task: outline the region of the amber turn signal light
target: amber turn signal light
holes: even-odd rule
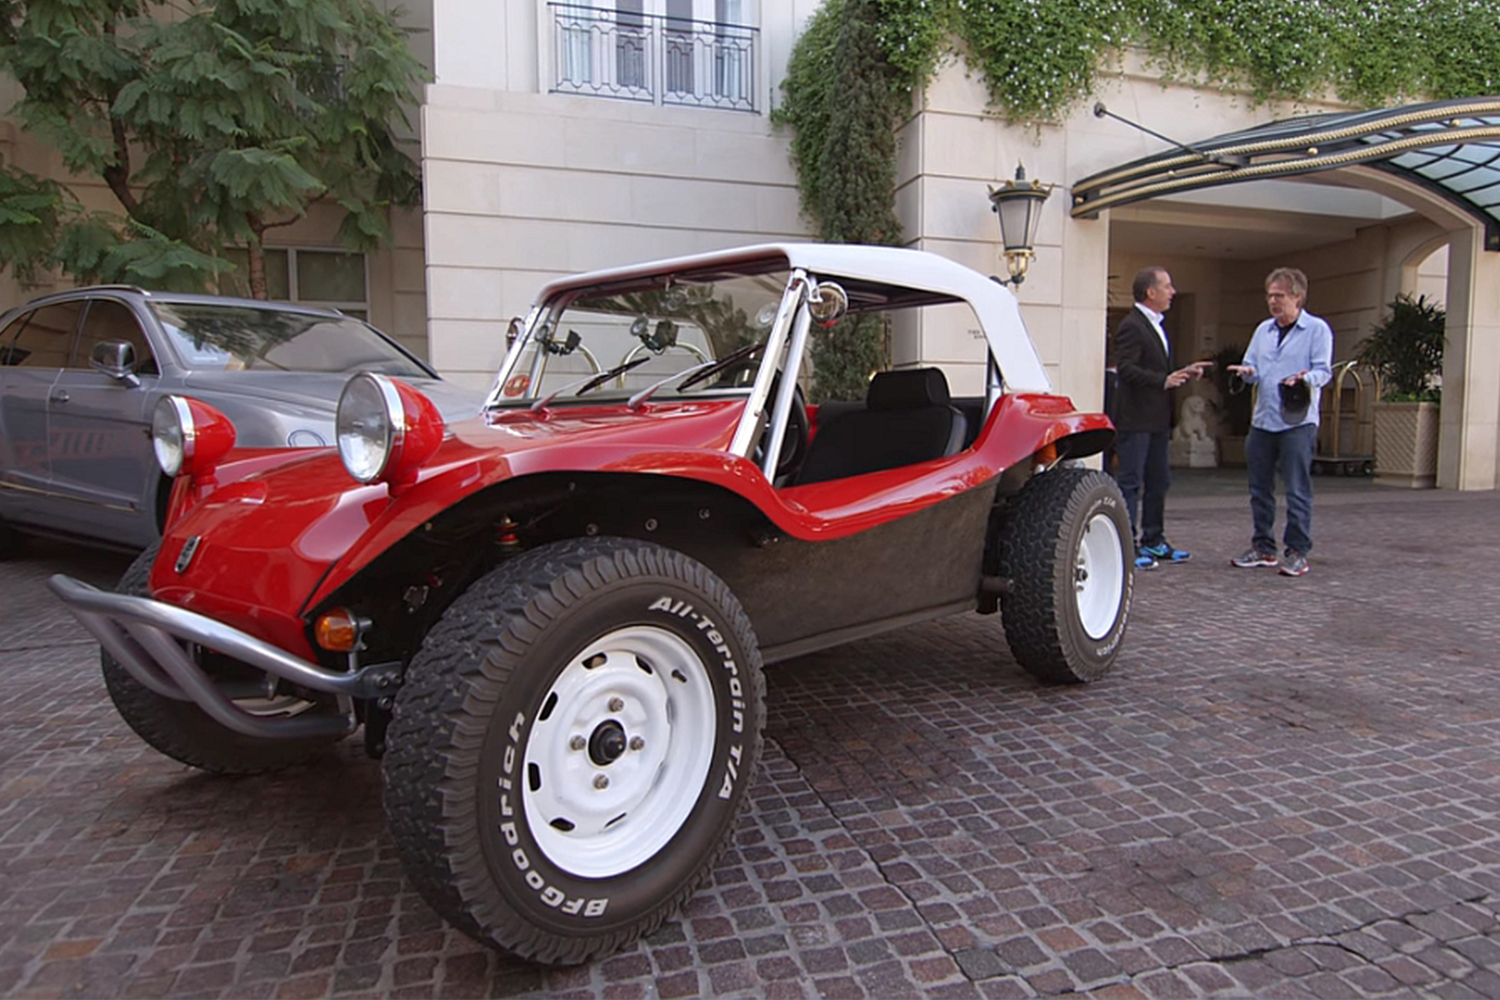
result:
[[[320,647],[326,650],[336,652],[349,652],[357,648],[362,630],[361,623],[348,609],[336,608],[320,616],[315,625],[315,640]]]

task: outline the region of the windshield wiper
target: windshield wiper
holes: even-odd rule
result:
[[[609,369],[566,384],[531,404],[530,411],[539,413],[545,410],[551,402],[561,394],[572,391],[574,396],[580,396],[605,383],[651,360],[651,356],[643,356]]]
[[[678,379],[683,379],[677,390],[682,392],[726,369],[747,359],[761,350],[765,346],[763,341],[743,346],[720,359],[708,361],[664,378],[642,389],[628,400],[627,406],[632,409],[637,408],[647,400],[659,389]]]
[[[766,347],[763,341],[746,345],[709,364],[696,367],[685,373],[691,376],[678,385],[678,391],[682,392],[706,380],[719,372],[748,359]]]
[[[645,387],[629,398],[626,406],[631,409],[636,409],[652,396],[658,389],[680,378],[691,377],[702,371],[720,366],[723,361],[708,361],[701,364],[667,376]],[[683,387],[691,383],[684,382]]]

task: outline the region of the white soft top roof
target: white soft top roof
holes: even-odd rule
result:
[[[893,247],[815,243],[774,243],[749,246],[642,263],[574,275],[547,283],[539,292],[533,305],[538,305],[565,291],[680,270],[731,268],[774,257],[786,260],[789,269],[801,269],[823,278],[845,277],[897,286],[928,290],[968,301],[973,307],[1009,391],[1051,392],[1051,386],[1020,315],[1017,300],[1006,286],[951,260],[926,251]]]

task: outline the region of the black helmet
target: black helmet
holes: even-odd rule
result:
[[[1281,410],[1285,417],[1297,419],[1305,415],[1311,403],[1311,388],[1305,380],[1300,378],[1289,384],[1284,382],[1279,385]]]

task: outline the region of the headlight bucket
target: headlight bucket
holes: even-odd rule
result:
[[[152,441],[154,454],[164,474],[173,478],[185,474],[196,478],[208,474],[234,446],[236,435],[232,422],[220,411],[208,404],[188,397],[169,395],[158,400],[152,414]]]
[[[351,378],[341,393],[336,416],[336,440],[341,459],[350,476],[362,483],[385,482],[395,491],[411,485],[423,463],[436,451],[442,440],[444,424],[435,406],[421,393],[402,382],[380,374],[365,372]]]

